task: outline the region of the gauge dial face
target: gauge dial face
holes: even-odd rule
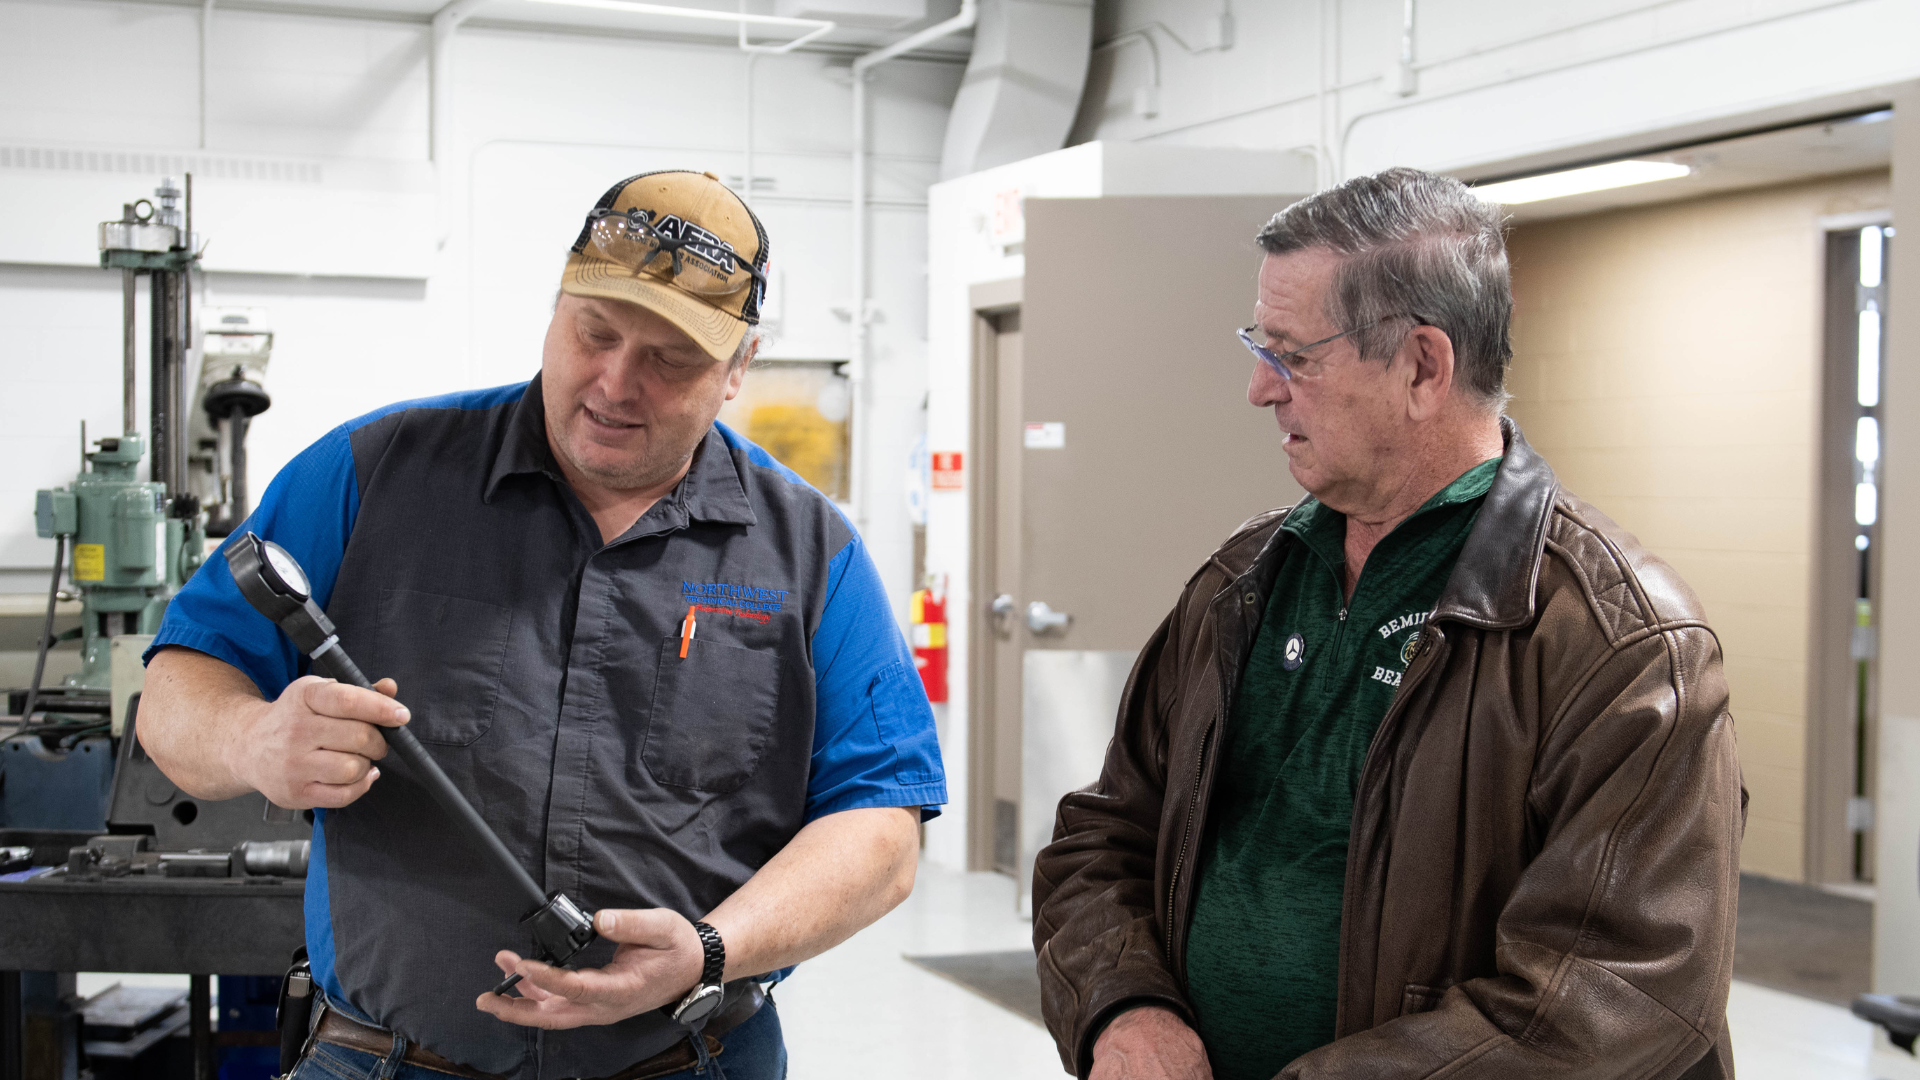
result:
[[[278,545],[271,542],[263,541],[265,556],[274,573],[303,600],[310,596],[310,588],[308,580],[301,568],[291,555]]]

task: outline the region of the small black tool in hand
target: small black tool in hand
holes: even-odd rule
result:
[[[563,967],[597,938],[591,917],[563,893],[545,894],[407,728],[403,726],[383,730],[388,744],[471,841],[476,844],[530,906],[520,922],[531,929],[537,944],[533,959]],[[297,561],[284,549],[250,531],[228,543],[225,554],[231,573],[246,600],[258,611],[273,621],[312,662],[343,682],[369,689],[372,684],[340,646],[334,624],[311,598],[309,580]],[[521,979],[516,973],[495,986],[494,993],[504,994]]]

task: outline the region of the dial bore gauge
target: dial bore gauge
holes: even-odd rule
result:
[[[519,922],[532,931],[537,947],[533,958],[561,968],[597,937],[591,917],[562,892],[545,893],[428,753],[406,725],[381,730],[388,744],[458,827],[523,899],[528,909]],[[234,579],[251,606],[277,624],[301,652],[340,681],[371,690],[371,683],[340,645],[334,624],[311,598],[309,579],[295,559],[284,549],[250,531],[228,543],[225,554]],[[522,978],[516,972],[498,984],[493,991],[503,995]]]

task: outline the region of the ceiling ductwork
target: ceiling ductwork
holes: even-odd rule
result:
[[[1093,0],[979,0],[972,55],[948,120],[940,176],[944,180],[1060,149],[1067,138],[1083,92],[1092,44]]]

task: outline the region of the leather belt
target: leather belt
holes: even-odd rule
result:
[[[389,1031],[357,1020],[333,1008],[326,1008],[312,1035],[312,1040],[384,1057],[393,1050],[393,1034]],[[702,1033],[710,1057],[721,1055],[724,1048],[718,1037],[756,1014],[766,997],[759,984],[744,980],[727,988],[730,998],[705,1026]],[[681,1039],[661,1052],[599,1080],[651,1080],[691,1068],[698,1062],[693,1048],[687,1039]],[[501,1075],[483,1072],[450,1060],[408,1041],[402,1062],[468,1080],[508,1080]]]

